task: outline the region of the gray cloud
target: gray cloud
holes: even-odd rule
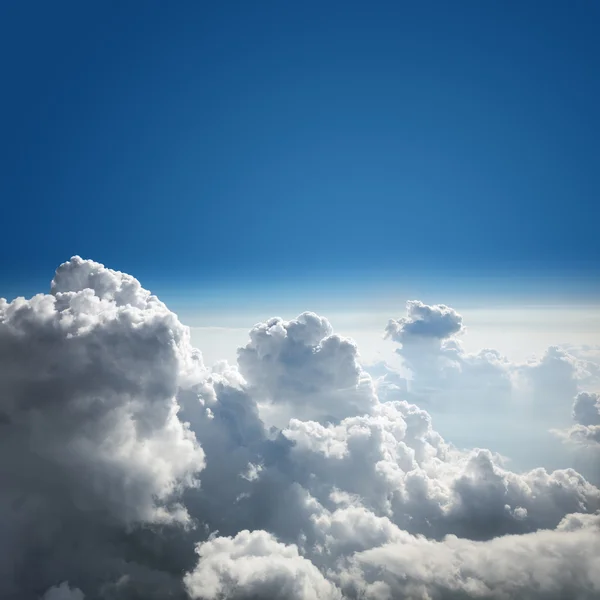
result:
[[[46,591],[42,600],[83,600],[85,595],[77,588],[71,589],[67,582],[64,582],[57,586],[54,586]]]

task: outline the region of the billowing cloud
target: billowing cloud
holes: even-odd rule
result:
[[[443,599],[466,598],[528,598],[594,600],[600,593],[600,578],[598,572],[600,549],[600,529],[597,516],[591,519],[586,515],[571,515],[563,520],[554,531],[543,530],[520,536],[504,536],[485,542],[475,542],[450,535],[440,542],[399,532],[388,543],[354,554],[350,560],[350,566],[340,573],[341,584],[349,596],[377,600],[437,598]]]
[[[386,329],[387,335],[393,340],[399,343],[404,344],[426,339],[443,340],[463,331],[462,316],[453,309],[442,304],[430,306],[418,301],[407,301],[407,316],[396,320],[390,320]]]
[[[600,486],[600,394],[591,392],[581,392],[574,398],[572,415],[574,424],[567,428],[551,430],[554,434],[563,440],[566,444],[574,449],[578,468],[594,483]]]
[[[250,340],[246,346],[238,350],[238,360],[240,371],[252,387],[252,393],[260,401],[279,408],[279,414],[284,414],[284,421],[288,420],[290,415],[321,420],[337,420],[349,415],[368,411],[375,400],[370,377],[361,368],[358,362],[358,352],[354,342],[334,334],[330,323],[324,318],[312,313],[306,312],[290,322],[277,318],[256,325],[250,332]]]
[[[67,564],[82,581],[88,576],[81,553],[90,553],[89,559],[113,562],[110,549],[104,554],[103,543],[112,549],[113,532],[142,523],[158,525],[173,523],[189,525],[189,514],[178,498],[181,488],[197,486],[197,478],[205,465],[204,453],[194,434],[178,417],[179,407],[176,398],[180,378],[198,358],[189,345],[188,331],[158,299],[152,296],[132,278],[77,257],[57,270],[51,294],[0,302],[0,471],[3,484],[0,493],[0,526],[2,541],[12,556],[10,562],[0,561],[0,596],[7,597],[22,585],[34,591],[47,576],[42,570],[52,563],[59,573]],[[48,553],[47,561],[31,571],[36,557]]]
[[[509,398],[515,391],[525,387],[529,402],[545,406],[545,412],[558,410],[567,415],[570,408],[565,399],[572,398],[579,390],[581,386],[596,380],[599,365],[589,358],[591,349],[551,346],[540,358],[533,358],[524,364],[514,363],[494,349],[486,348],[476,353],[465,353],[459,337],[465,330],[462,317],[457,311],[444,305],[427,305],[417,301],[409,301],[406,316],[396,320],[390,320],[385,330],[385,336],[400,347],[395,351],[400,355],[411,372],[411,380],[408,387],[414,398],[429,399],[437,397],[446,402],[452,400],[456,394],[460,394],[462,403],[469,396],[487,401],[489,407]],[[558,399],[562,399],[562,408],[555,406]],[[388,372],[386,379],[392,378]]]
[[[555,430],[556,433],[568,441],[589,446],[595,450],[600,451],[600,394],[596,393],[582,392],[575,397],[573,404],[573,419],[575,423],[571,428],[563,431]]]
[[[235,600],[267,599],[272,600],[341,600],[341,594],[335,585],[326,579],[320,571],[308,560],[300,555],[296,546],[281,544],[271,535],[263,531],[241,531],[234,537],[218,537],[199,544],[197,548],[199,562],[195,570],[185,576],[185,583],[191,597],[203,600],[217,600],[224,598]]]
[[[316,477],[303,484],[322,502],[326,502],[327,497],[338,487],[360,499],[361,504],[377,514],[384,515],[406,530],[438,538],[450,533],[473,539],[487,539],[505,533],[526,532],[541,528],[555,527],[567,512],[600,510],[600,491],[572,469],[548,473],[543,468],[517,475],[503,467],[500,459],[487,450],[461,452],[451,447],[432,429],[430,417],[426,412],[404,402],[381,404],[372,415],[348,418],[338,425],[323,426],[317,423],[293,420],[283,434],[295,443],[292,452],[299,469],[309,469]]]
[[[573,405],[573,418],[576,423],[585,426],[595,426],[600,425],[600,394],[595,393],[581,392],[575,398]]]
[[[0,595],[8,600],[259,599],[294,598],[300,600],[467,598],[598,598],[600,490],[575,469],[512,471],[501,456],[484,447],[461,450],[436,431],[431,415],[415,402],[431,388],[459,397],[466,389],[490,405],[520,378],[537,390],[559,388],[562,393],[577,391],[585,373],[594,373],[589,361],[563,349],[552,349],[539,360],[516,367],[492,349],[466,354],[455,336],[463,331],[462,317],[450,307],[409,302],[407,316],[389,324],[388,333],[413,371],[411,383],[386,364],[365,372],[355,343],[336,334],[328,320],[309,312],[289,321],[276,318],[254,326],[235,366],[221,361],[209,370],[190,343],[189,331],[167,307],[130,276],[76,257],[58,268],[49,294],[0,302]],[[597,428],[597,395],[578,394],[573,411],[577,428]]]

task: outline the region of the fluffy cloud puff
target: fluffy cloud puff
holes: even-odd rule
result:
[[[580,392],[574,399],[572,413],[574,424],[570,429],[564,430],[554,430],[554,432],[568,441],[592,447],[595,449],[600,449],[600,394],[596,393]]]
[[[386,329],[387,335],[396,342],[403,344],[412,343],[426,339],[442,340],[463,331],[462,316],[453,309],[442,304],[430,306],[418,301],[407,301],[407,316],[396,320],[390,320]]]
[[[600,491],[572,469],[548,473],[542,468],[518,475],[503,468],[500,459],[487,450],[461,452],[451,447],[432,429],[430,417],[426,412],[404,402],[380,404],[371,415],[348,418],[338,425],[329,425],[293,420],[283,434],[295,443],[292,452],[299,474],[306,470],[316,477],[307,477],[303,483],[318,500],[325,503],[335,489],[341,489],[360,499],[360,504],[376,514],[384,515],[403,528],[414,533],[423,533],[438,539],[450,533],[473,539],[488,539],[504,533],[523,533],[541,528],[555,527],[567,512],[600,510]]]
[[[395,538],[386,544],[354,554],[350,560],[350,566],[340,574],[340,583],[349,596],[377,600],[391,600],[395,598],[421,599],[496,598],[528,598],[592,600],[600,595],[600,535],[599,518],[586,515],[571,515],[563,520],[554,531],[540,531],[520,536],[504,536],[485,542],[475,542],[450,536],[439,542],[397,532]]]
[[[324,318],[306,311],[294,320],[287,321],[277,318],[256,325],[250,332],[250,340],[246,346],[238,350],[238,360],[240,371],[252,387],[252,393],[260,401],[275,407],[270,414],[283,415],[283,423],[291,416],[321,420],[338,420],[346,416],[369,411],[375,400],[370,377],[361,368],[358,362],[358,352],[354,342],[334,334],[330,323]]]
[[[572,415],[574,423],[571,427],[564,429],[553,429],[552,432],[560,438],[568,445],[574,448],[576,453],[577,465],[586,476],[596,484],[600,484],[600,393],[581,392],[574,398]]]
[[[9,600],[122,600],[161,598],[214,600],[451,598],[590,598],[598,596],[598,516],[600,491],[575,470],[510,472],[502,458],[487,449],[458,450],[434,430],[431,415],[414,404],[417,394],[389,366],[381,366],[376,385],[362,367],[355,343],[336,335],[326,319],[308,312],[289,322],[274,318],[253,328],[235,366],[220,362],[208,371],[176,316],[133,277],[76,257],[58,268],[49,294],[0,303],[0,579],[0,596]],[[561,362],[563,383],[580,370],[582,359],[555,351],[518,371],[492,349],[468,356],[454,337],[463,330],[462,319],[452,308],[411,302],[406,317],[390,323],[388,332],[424,385],[442,390],[501,386],[516,373],[537,385],[547,381],[543,365]],[[594,427],[591,401],[581,395],[574,411],[581,427]],[[280,427],[265,425],[265,417],[281,423]]]
[[[576,423],[585,426],[595,426],[600,425],[600,394],[594,393],[580,392],[575,398],[573,405],[573,418]]]
[[[308,560],[300,555],[296,546],[278,543],[273,536],[263,531],[241,531],[234,537],[220,537],[212,539],[198,545],[199,563],[195,570],[185,576],[186,587],[191,597],[203,600],[218,600],[222,598],[230,598],[234,600],[249,600],[255,598],[275,600],[341,600],[341,594],[335,585],[326,579],[320,571]]]

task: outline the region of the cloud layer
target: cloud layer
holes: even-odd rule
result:
[[[464,331],[462,317],[452,308],[409,301],[406,316],[389,322],[386,332],[413,373],[410,383],[384,364],[372,378],[363,367],[355,343],[335,334],[328,320],[308,311],[290,322],[275,317],[252,328],[247,344],[238,350],[238,365],[218,363],[210,370],[190,343],[189,331],[167,307],[130,276],[76,256],[58,268],[48,294],[0,302],[0,597],[9,600],[130,600],[136,598],[261,599],[366,599],[551,598],[592,599],[600,596],[600,490],[574,469],[511,471],[501,457],[486,448],[459,450],[436,432],[430,414],[415,404],[421,398],[471,401],[487,392],[500,404],[522,383],[534,408],[548,392],[574,397],[574,426],[562,437],[592,440],[600,422],[598,396],[579,389],[599,373],[594,362],[557,347],[531,363],[515,366],[491,349],[472,356],[464,352],[456,336]]]

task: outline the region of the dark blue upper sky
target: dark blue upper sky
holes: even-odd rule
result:
[[[47,279],[58,264],[76,253],[132,273],[150,283],[197,286],[214,281],[377,276],[535,273],[592,275],[600,260],[598,225],[600,189],[600,3],[593,1],[285,2],[118,1],[3,2],[0,14],[2,93],[0,97],[3,228],[0,238],[0,296]]]

